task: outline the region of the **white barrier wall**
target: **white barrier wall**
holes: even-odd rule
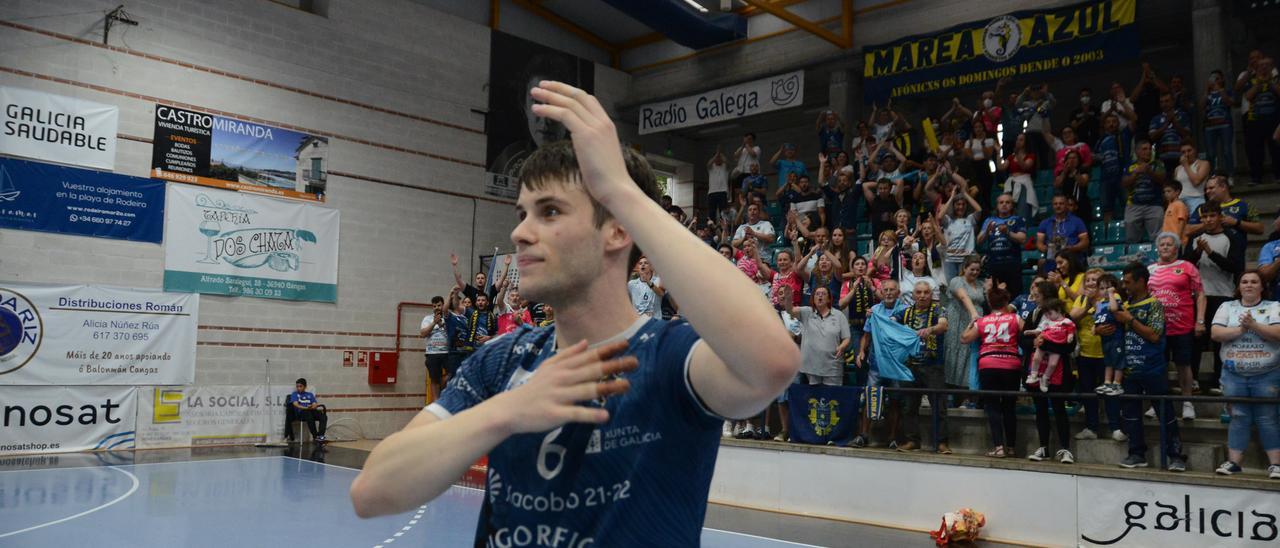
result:
[[[938,529],[943,514],[967,506],[985,514],[987,522],[981,537],[999,541],[1054,546],[1160,546],[1164,548],[1218,546],[1276,546],[1280,496],[1273,492],[1078,476],[1074,475],[817,454],[800,452],[721,446],[710,494],[711,502],[923,531]]]

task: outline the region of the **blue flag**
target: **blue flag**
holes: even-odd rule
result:
[[[877,421],[883,419],[884,407],[886,400],[886,396],[883,387],[873,386],[868,386],[863,389],[866,412],[869,419]]]
[[[910,382],[914,381],[914,377],[905,364],[908,357],[919,353],[920,341],[916,331],[894,321],[890,317],[877,313],[871,313],[868,318],[868,331],[873,332],[872,340],[875,362],[880,378]]]
[[[788,428],[792,442],[823,445],[830,443],[845,445],[857,434],[859,419],[859,400],[863,389],[856,387],[792,384],[788,389],[789,420]]]

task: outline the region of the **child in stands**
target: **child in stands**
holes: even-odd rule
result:
[[[1041,392],[1049,392],[1049,380],[1061,362],[1070,358],[1075,346],[1075,325],[1066,314],[1064,303],[1057,298],[1050,298],[1041,303],[1043,314],[1038,329],[1026,332],[1030,336],[1041,336],[1043,340],[1032,356],[1029,375],[1026,382],[1027,385],[1039,385]]]
[[[1123,378],[1122,368],[1113,367],[1112,364],[1123,363],[1124,337],[1123,328],[1115,318],[1113,313],[1126,298],[1123,294],[1118,280],[1113,274],[1105,274],[1099,278],[1098,287],[1104,297],[1097,304],[1094,319],[1094,328],[1108,324],[1115,325],[1116,331],[1111,335],[1101,336],[1106,365],[1104,370],[1103,381],[1094,391],[1101,395],[1119,395],[1124,393],[1121,383]]]

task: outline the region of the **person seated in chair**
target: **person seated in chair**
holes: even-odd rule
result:
[[[314,394],[307,391],[307,379],[298,377],[295,384],[296,390],[290,394],[286,403],[286,441],[294,442],[293,425],[294,420],[305,422],[314,440],[319,443],[326,443],[324,434],[327,426],[327,411],[325,406],[319,404]]]

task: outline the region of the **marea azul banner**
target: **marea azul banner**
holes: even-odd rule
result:
[[[194,381],[195,347],[199,302],[199,295],[102,286],[25,284],[0,282],[0,385],[97,385],[188,384]]]
[[[7,228],[156,243],[160,243],[162,236],[165,182],[156,180],[0,157],[0,228]]]
[[[1136,61],[1141,50],[1136,20],[1137,0],[1096,0],[1068,6],[1017,12],[954,26],[937,32],[906,37],[893,42],[864,48],[864,101],[883,105],[892,98],[924,94],[953,94],[960,88],[981,85],[994,87],[1001,78],[1043,79],[1047,73],[1059,74],[1072,69],[1097,70],[1104,65]]]
[[[278,441],[283,438],[285,404],[294,387],[284,384],[271,386],[269,398],[266,386],[160,386],[139,388],[138,417],[138,448],[149,448],[247,444]]]
[[[311,135],[293,130],[194,111],[157,103],[153,143],[152,178],[308,201],[323,201],[327,183],[329,141],[327,137]]]
[[[167,194],[165,233],[165,265],[164,286],[166,290],[281,299],[336,302],[340,211],[323,207],[280,200],[250,194],[171,184]]]
[[[118,107],[79,99],[19,88],[0,86],[0,149],[0,153],[107,170],[114,168],[119,112]]]
[[[729,120],[782,109],[801,106],[804,98],[804,71],[795,71],[681,98],[640,106],[639,131],[641,135]]]
[[[135,448],[136,388],[131,386],[112,386],[24,387],[0,386],[0,411],[4,412],[0,424],[0,455],[31,453],[47,453],[119,449],[131,449]]]

